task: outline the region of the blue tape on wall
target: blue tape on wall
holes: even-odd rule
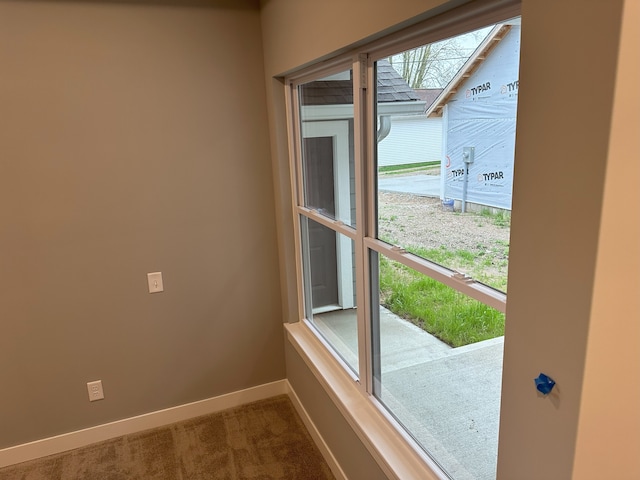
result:
[[[552,390],[556,383],[552,378],[541,372],[538,377],[534,379],[535,384],[538,391],[545,395],[549,394]]]

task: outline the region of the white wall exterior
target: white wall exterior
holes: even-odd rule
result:
[[[442,157],[442,118],[427,118],[424,114],[414,116],[393,116],[391,130],[388,136],[378,144],[378,166],[389,166],[434,161],[440,161]]]

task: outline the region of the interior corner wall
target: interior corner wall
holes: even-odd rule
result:
[[[352,479],[383,480],[388,478],[381,469],[337,408],[327,393],[292,345],[287,342],[286,347],[287,377],[289,382],[309,416],[314,422],[324,441],[329,445],[332,452],[347,478]]]
[[[15,445],[227,393],[285,378],[285,370],[273,193],[270,163],[260,17],[256,2],[209,2],[2,1],[0,7],[0,329],[0,448]],[[160,271],[164,276],[164,293],[148,294],[146,273]],[[106,399],[89,403],[86,382],[101,379]]]
[[[624,479],[640,478],[640,409],[640,242],[640,190],[637,183],[640,173],[637,136],[640,131],[640,44],[640,1],[626,0],[624,6],[612,117],[596,270],[585,370],[573,479],[584,480],[609,478]]]

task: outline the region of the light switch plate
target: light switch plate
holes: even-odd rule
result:
[[[163,291],[163,287],[162,272],[156,272],[147,274],[148,280],[149,293],[157,293]]]

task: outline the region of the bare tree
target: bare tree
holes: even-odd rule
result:
[[[451,79],[469,57],[491,28],[480,30],[423,46],[388,57],[388,61],[413,89],[424,88],[443,88]]]

